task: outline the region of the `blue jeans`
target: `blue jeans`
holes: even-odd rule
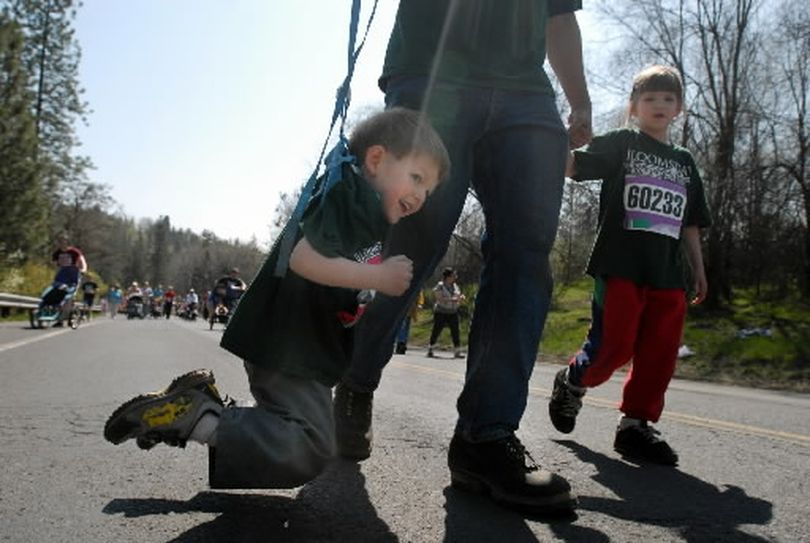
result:
[[[408,340],[410,331],[411,318],[407,315],[402,321],[397,333],[396,341],[397,343],[406,344]]]
[[[486,218],[486,232],[482,241],[484,263],[470,331],[465,384],[457,403],[458,417],[456,432],[469,441],[487,441],[506,436],[517,429],[526,405],[529,383],[550,301],[552,286],[549,258],[558,224],[568,140],[552,95],[437,83],[425,101],[426,77],[399,77],[387,82],[386,105],[425,109],[449,151],[452,164],[450,175],[427,201],[422,211],[406,218],[392,228],[385,245],[386,255],[405,254],[414,261],[414,280],[408,292],[399,298],[378,294],[357,326],[351,367],[343,380],[360,390],[373,391],[378,385],[385,365],[391,357],[396,329],[444,254],[471,185],[476,191]]]

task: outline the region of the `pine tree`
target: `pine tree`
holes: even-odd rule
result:
[[[75,122],[85,121],[89,105],[81,99],[82,90],[78,81],[78,70],[81,54],[72,26],[76,13],[77,3],[73,0],[0,0],[0,5],[5,5],[9,14],[22,28],[24,36],[24,47],[22,57],[25,69],[30,77],[28,84],[34,96],[32,111],[38,145],[36,157],[47,194],[52,196],[49,212],[55,208],[69,183],[86,183],[86,171],[93,166],[89,158],[75,155],[79,144],[75,132]],[[65,226],[56,216],[52,229],[61,229]]]
[[[27,87],[28,77],[22,63],[24,40],[19,26],[0,13],[0,205],[3,215],[0,225],[0,265],[7,263],[10,256],[14,255],[18,261],[23,259],[45,244],[47,236],[46,207],[42,188],[40,172],[35,161],[37,143],[34,120],[31,110],[33,98]]]

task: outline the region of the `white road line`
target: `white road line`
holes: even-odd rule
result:
[[[69,332],[74,332],[66,324],[65,327],[61,329],[52,331],[30,338],[13,342],[0,345],[0,352],[7,351],[16,348],[21,347]],[[92,322],[80,324],[80,328],[84,328],[98,324],[102,322]]]
[[[728,431],[738,433],[778,439],[792,443],[810,447],[810,436],[802,434],[791,433],[727,421],[702,417],[670,411],[664,413],[662,417],[688,425]],[[409,363],[397,361],[390,364],[393,366],[425,373],[445,376],[452,379],[463,381],[465,374],[454,371],[440,369]],[[599,407],[615,408],[617,401],[587,395],[583,400],[584,403]],[[537,396],[546,397],[550,395],[551,390],[529,386],[529,393]]]

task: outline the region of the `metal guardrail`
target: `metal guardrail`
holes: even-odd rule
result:
[[[7,293],[0,293],[0,308],[36,309],[39,305],[40,299],[39,297],[35,297],[19,295]],[[97,312],[101,312],[101,306],[97,304],[91,308],[91,311]]]
[[[7,293],[0,293],[0,307],[5,307],[27,309],[33,309],[37,308],[40,300],[38,297],[25,296]]]

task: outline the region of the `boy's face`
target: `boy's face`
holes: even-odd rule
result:
[[[381,195],[384,213],[389,224],[396,224],[399,220],[420,210],[428,196],[435,190],[439,181],[439,166],[436,160],[424,154],[411,154],[398,158],[379,144],[369,148],[366,153],[365,168],[371,184]]]

